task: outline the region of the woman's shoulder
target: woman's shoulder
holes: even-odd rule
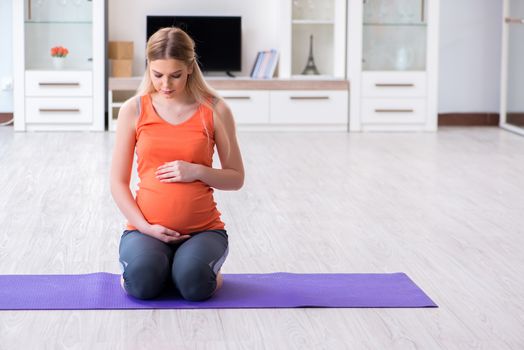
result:
[[[148,96],[146,95],[135,95],[125,101],[120,109],[125,111],[125,112],[138,117],[143,106],[142,105],[144,101],[144,97]]]
[[[136,95],[128,99],[124,102],[123,103],[120,110],[122,110],[126,112],[130,112],[133,114],[137,114],[139,111],[139,105],[141,104],[142,96],[140,96]]]
[[[222,98],[218,97],[214,97],[212,101],[212,103],[217,113],[219,118],[223,119],[232,117],[232,113],[230,108],[226,101]]]
[[[219,125],[222,126],[217,129],[222,129],[228,133],[234,132],[235,128],[235,123],[232,111],[227,103],[223,98],[217,97],[214,106],[213,121],[215,126]]]
[[[139,117],[142,106],[143,96],[136,95],[130,98],[124,102],[120,108],[118,118],[121,118],[128,122],[135,124]]]

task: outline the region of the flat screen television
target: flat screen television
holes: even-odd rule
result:
[[[147,36],[146,40],[159,29],[165,27],[179,27],[188,33],[195,42],[195,49],[200,65],[201,71],[207,72],[227,71],[241,71],[241,16],[147,16]]]

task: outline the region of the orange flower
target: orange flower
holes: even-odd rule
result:
[[[65,57],[67,56],[69,52],[67,48],[60,46],[56,46],[52,48],[51,49],[51,56],[54,57]]]

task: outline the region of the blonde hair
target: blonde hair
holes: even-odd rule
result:
[[[195,43],[187,33],[181,29],[176,27],[168,27],[160,29],[151,36],[147,42],[146,51],[147,66],[141,83],[137,91],[137,95],[140,96],[152,93],[156,91],[152,83],[150,75],[150,62],[155,60],[164,59],[175,59],[181,61],[188,67],[193,67],[192,73],[188,75],[186,85],[187,93],[199,103],[211,109],[220,118],[216,118],[215,130],[218,128],[225,129],[219,114],[215,107],[216,103],[221,99],[218,93],[211,87],[206,82],[198,64],[198,59],[195,52]],[[230,146],[229,141],[226,136],[226,153],[229,155]],[[209,140],[210,137],[206,124],[202,117],[202,122]]]

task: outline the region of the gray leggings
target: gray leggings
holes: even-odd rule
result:
[[[120,260],[124,281],[124,287],[128,294],[140,299],[150,299],[159,296],[168,284],[172,284],[184,299],[195,301],[200,301],[209,298],[215,290],[217,285],[217,275],[228,254],[228,236],[225,230],[212,230],[196,233],[181,243],[167,244],[157,239],[142,233],[137,230],[125,230],[122,235],[119,248]]]

